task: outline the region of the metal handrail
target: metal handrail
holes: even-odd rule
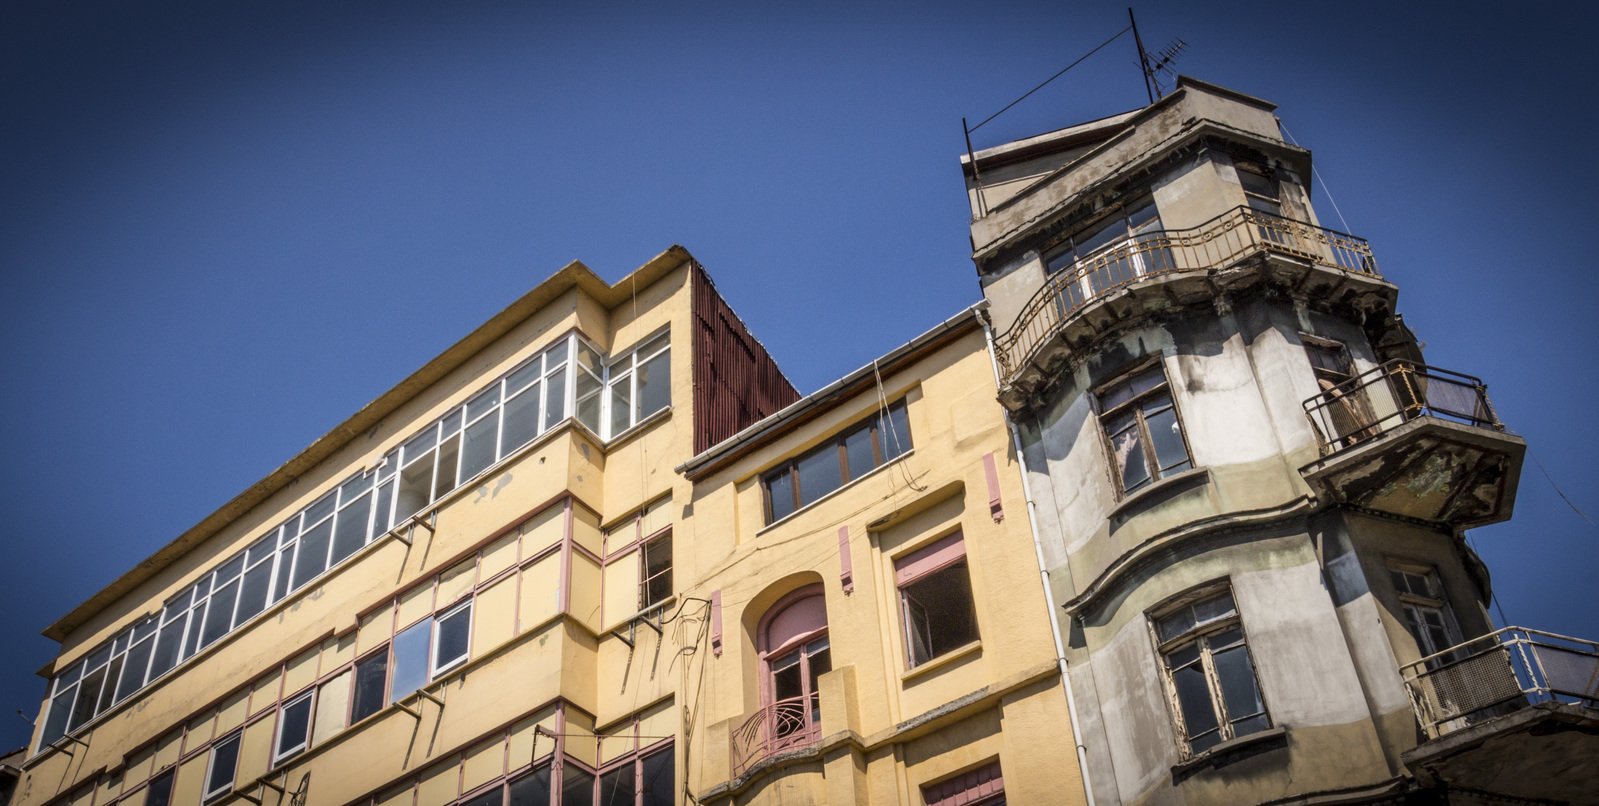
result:
[[[1221,268],[1257,254],[1277,253],[1325,267],[1379,277],[1369,243],[1363,238],[1300,221],[1240,206],[1193,228],[1142,233],[1100,249],[1078,261],[1074,266],[1049,277],[1023,308],[1013,324],[995,339],[995,350],[1006,385],[1013,381],[1019,370],[1084,306],[1112,291],[1143,279],[1175,272]]]
[[[820,737],[820,725],[812,707],[812,695],[802,695],[776,701],[762,706],[733,731],[731,737],[732,771],[735,778],[760,760],[781,751],[811,745]]]
[[[1599,643],[1511,625],[1400,667],[1420,725],[1432,739],[1502,714],[1540,702],[1564,702],[1599,709]]]
[[[1418,417],[1430,416],[1476,427],[1505,430],[1488,398],[1486,384],[1474,376],[1403,360],[1391,360],[1327,389],[1303,401],[1304,409],[1318,435],[1322,455],[1362,442]]]

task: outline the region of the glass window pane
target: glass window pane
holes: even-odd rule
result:
[[[858,478],[873,469],[876,465],[872,430],[868,428],[862,428],[845,437],[845,447],[849,475],[851,479]]]
[[[617,377],[613,377],[609,387],[610,397],[610,430],[607,436],[615,436],[630,427],[632,414],[631,372]]]
[[[521,394],[507,401],[504,413],[503,456],[531,441],[538,434],[540,389],[539,385],[535,385]]]
[[[511,782],[509,789],[508,806],[550,806],[551,767],[547,762],[526,775]]]
[[[885,462],[905,453],[912,447],[911,435],[905,402],[901,401],[890,407],[886,421],[880,421],[879,428],[882,455]]]
[[[1159,466],[1162,471],[1169,471],[1188,466],[1188,459],[1175,409],[1171,407],[1169,401],[1162,397],[1165,408],[1150,413],[1146,403],[1146,421]]]
[[[564,367],[553,374],[549,375],[545,381],[545,391],[546,395],[544,425],[544,429],[550,429],[566,418],[566,399],[567,389],[566,376],[568,370]]]
[[[64,735],[67,729],[68,719],[76,689],[71,689],[63,693],[58,693],[55,698],[51,701],[50,710],[43,733],[41,735],[41,745],[46,745]]]
[[[495,407],[500,402],[500,385],[496,383],[470,400],[466,405],[466,418],[469,422],[475,420]]]
[[[389,702],[397,701],[411,694],[427,682],[429,674],[428,651],[432,628],[432,619],[428,618],[398,634],[393,641],[393,662],[392,689]]]
[[[436,673],[465,659],[467,655],[470,631],[471,607],[469,606],[457,610],[437,620],[437,638],[434,656],[434,669]]]
[[[212,747],[205,793],[208,796],[230,790],[233,784],[240,740],[238,735],[235,735]]]
[[[402,459],[408,465],[437,444],[437,426],[430,426],[406,443],[403,448]]]
[[[598,375],[602,370],[602,361],[598,353],[592,349],[580,338],[577,342],[576,357],[576,364],[585,371]]]
[[[1157,623],[1157,630],[1160,640],[1164,642],[1171,640],[1184,633],[1195,625],[1192,607],[1184,607],[1178,611],[1160,619]]]
[[[1217,729],[1217,722],[1212,704],[1210,692],[1201,666],[1191,665],[1179,669],[1173,672],[1173,678],[1188,737],[1191,741],[1205,733]]]
[[[126,655],[120,655],[113,659],[105,671],[105,682],[101,688],[96,707],[96,713],[102,712],[111,706],[114,700],[115,689],[118,683]]]
[[[538,379],[542,373],[542,369],[540,361],[536,359],[523,367],[514,371],[506,379],[506,391],[507,395],[517,392]]]
[[[838,446],[830,443],[800,458],[797,463],[800,497],[800,506],[806,506],[842,485],[841,467]]]
[[[364,493],[357,500],[341,510],[337,516],[333,544],[331,564],[336,564],[365,545],[369,526],[372,497],[371,493]]]
[[[576,416],[578,420],[596,434],[602,434],[600,419],[603,386],[598,378],[586,371],[580,371],[575,376]]]
[[[312,700],[309,695],[304,695],[283,708],[280,716],[278,741],[275,750],[275,758],[280,759],[289,754],[304,749],[308,742]]]
[[[391,479],[378,488],[373,524],[369,535],[368,542],[374,537],[387,532],[391,526],[390,516],[393,497],[397,482]]]
[[[923,576],[902,587],[902,595],[917,606],[907,609],[907,615],[919,623],[914,625],[925,644],[925,657],[912,656],[916,664],[936,657],[976,640],[978,636],[973,599],[966,560],[954,564]]]
[[[771,521],[776,521],[795,511],[793,499],[792,474],[787,467],[781,471],[766,478],[766,483],[771,510]]]
[[[432,499],[436,500],[454,489],[458,483],[457,473],[459,460],[461,439],[458,435],[444,441],[439,448],[439,458]]]
[[[503,802],[503,793],[500,786],[497,786],[492,789],[476,796],[459,802],[458,806],[500,806]]]
[[[200,645],[206,647],[230,631],[232,624],[233,607],[237,598],[239,583],[234,580],[212,595],[207,611]]]
[[[1116,463],[1120,470],[1123,492],[1130,492],[1148,482],[1150,478],[1138,429],[1134,426],[1111,438],[1112,450]]]
[[[115,699],[120,701],[141,688],[144,682],[144,677],[156,640],[152,638],[134,644],[127,654],[125,663],[117,685]]]
[[[494,463],[497,458],[499,431],[499,420],[497,415],[491,415],[467,427],[461,465],[461,476],[463,480],[472,478]]]
[[[462,409],[457,409],[452,412],[441,419],[440,424],[440,428],[441,442],[458,433],[462,425]]]
[[[567,339],[562,339],[551,346],[544,355],[545,365],[546,371],[551,370],[566,360],[567,352]]]
[[[592,803],[594,798],[594,775],[568,762],[563,769],[563,777],[561,797],[561,804],[577,804],[581,806]]]
[[[379,711],[385,703],[384,697],[388,663],[388,651],[385,650],[357,663],[355,671],[355,687],[352,717],[352,723]]]
[[[1236,609],[1230,590],[1221,594],[1197,603],[1193,607],[1196,624],[1205,624],[1235,614]]]
[[[242,553],[231,558],[220,566],[215,575],[216,585],[224,584],[238,576],[244,566],[244,554]]]
[[[671,748],[645,757],[642,762],[642,806],[673,806],[675,794],[675,773],[674,754]]]
[[[144,795],[143,806],[170,806],[171,798],[175,776],[175,769],[169,769],[154,778],[146,789]]]
[[[670,351],[661,353],[642,364],[637,370],[637,419],[640,420],[670,405]]]
[[[1213,659],[1222,692],[1224,709],[1229,719],[1234,721],[1262,713],[1264,709],[1248,654],[1247,648],[1240,646],[1213,654]]]
[[[297,565],[294,570],[292,588],[297,589],[326,570],[328,553],[332,530],[332,520],[327,520],[300,537]]]
[[[163,626],[158,636],[155,651],[152,658],[151,667],[147,680],[152,680],[174,666],[176,662],[185,624],[185,618],[180,618]]]
[[[274,586],[273,601],[281,600],[289,591],[290,585],[290,573],[293,562],[297,554],[298,544],[294,543],[282,549],[277,565],[276,580]]]
[[[599,804],[634,804],[636,799],[636,785],[634,764],[627,764],[603,774],[600,781]]]

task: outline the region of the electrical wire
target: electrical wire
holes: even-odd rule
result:
[[[1314,178],[1321,186],[1323,191],[1338,217],[1345,233],[1349,233],[1351,229],[1331,193],[1329,186],[1319,172],[1314,163],[1311,165]],[[1279,128],[1290,143],[1299,148],[1299,145],[1282,122],[1278,120]]]
[[[1115,34],[1076,60],[1001,109],[969,129],[968,133],[973,132],[999,116],[1078,65],[1132,29],[1131,25],[1123,28]]]

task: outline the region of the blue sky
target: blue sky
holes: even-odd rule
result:
[[[961,116],[980,120],[1124,26],[1125,4],[1061,3],[589,3],[565,11],[540,4],[6,3],[0,16],[0,357],[7,374],[0,395],[8,457],[0,466],[5,561],[0,570],[0,749],[23,744],[44,689],[32,672],[54,654],[40,630],[574,258],[613,281],[675,242],[689,248],[803,391],[814,390],[977,300],[960,174]],[[1502,418],[1531,444],[1514,522],[1473,532],[1509,622],[1599,639],[1599,531],[1559,499],[1540,464],[1577,507],[1599,518],[1594,403],[1599,275],[1584,242],[1595,225],[1599,164],[1588,151],[1597,116],[1588,55],[1597,11],[1546,4],[1459,4],[1434,12],[1404,4],[1148,3],[1137,7],[1147,45],[1187,40],[1181,71],[1277,102],[1291,134],[1316,155],[1320,217],[1337,227],[1329,189],[1353,233],[1368,237],[1432,363],[1484,377]],[[1142,105],[1132,42],[1124,38],[981,131],[978,147]]]

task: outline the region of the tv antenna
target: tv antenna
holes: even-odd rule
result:
[[[1163,85],[1163,78],[1167,81],[1174,81],[1177,75],[1174,68],[1175,60],[1187,46],[1182,39],[1174,39],[1153,56],[1146,50],[1136,25],[1133,9],[1129,6],[1128,10],[1130,25],[1138,50],[1140,66],[1146,88],[1146,94],[1150,103],[1164,96],[1166,89]]]

